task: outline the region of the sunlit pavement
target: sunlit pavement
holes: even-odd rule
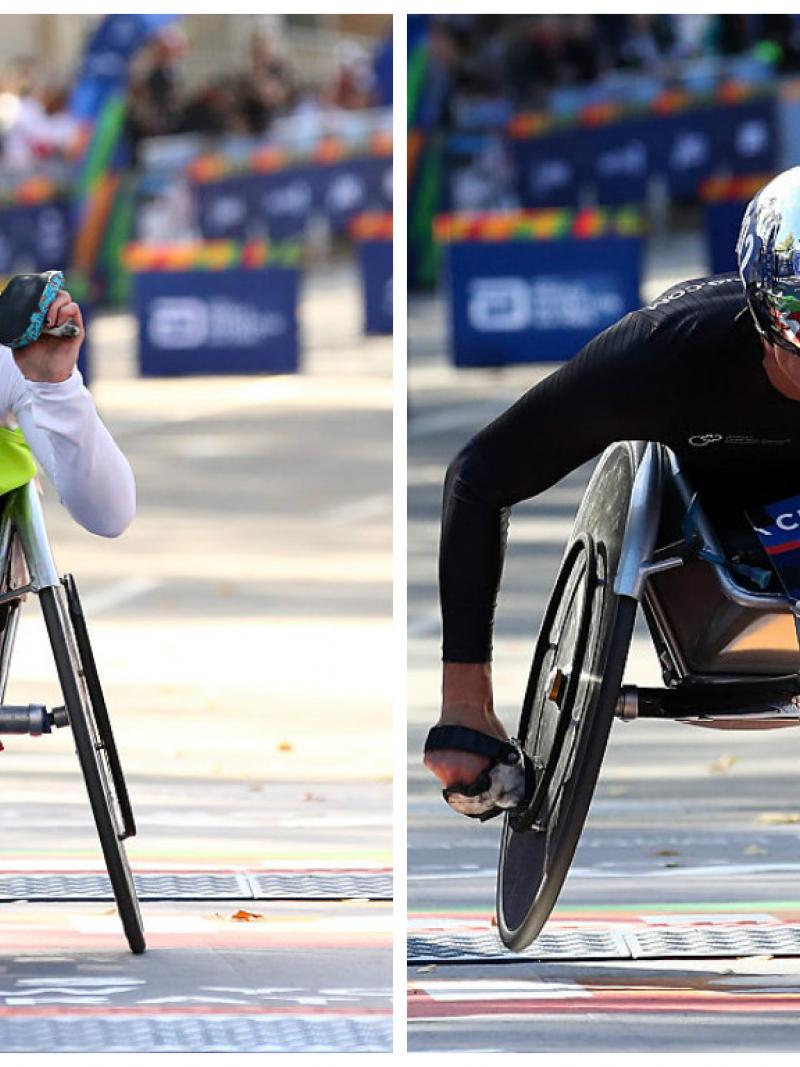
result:
[[[391,607],[391,345],[389,339],[362,339],[353,273],[344,268],[309,279],[303,315],[307,370],[301,376],[140,380],[134,377],[135,326],[127,314],[98,317],[91,328],[97,371],[93,389],[101,413],[132,462],[137,479],[140,512],[122,539],[106,542],[79,529],[47,491],[46,515],[57,564],[78,579],[139,828],[127,849],[136,874],[184,875],[190,890],[141,903],[149,948],[141,958],[129,954],[111,901],[21,901],[0,903],[0,1048],[11,1050],[228,1051],[386,1049],[390,1046],[391,906],[387,900],[352,900],[257,899],[243,890],[207,900],[189,899],[205,876],[229,872],[246,881],[278,871],[293,893],[308,872],[384,879],[391,862],[391,734],[388,674]],[[4,872],[102,872],[102,861],[71,739],[62,732],[43,738],[7,738],[0,759],[0,901]],[[12,667],[8,702],[60,702],[36,602],[27,604]]]
[[[555,945],[572,944],[564,956],[540,962],[494,951],[493,909],[499,826],[476,824],[449,811],[419,760],[426,731],[438,713],[440,635],[434,577],[443,468],[467,438],[550,368],[532,367],[456,373],[443,364],[444,332],[439,304],[422,298],[411,306],[409,521],[409,930],[416,961],[409,965],[409,1046],[410,1050],[557,1051],[786,1050],[797,1047],[800,939],[790,931],[800,920],[798,841],[800,837],[799,736],[791,730],[741,735],[652,722],[615,725],[587,826],[554,917],[545,929]],[[588,477],[589,466],[513,513],[497,619],[494,669],[497,706],[510,731],[514,730],[538,626],[572,519]],[[637,631],[625,680],[661,684],[645,630]],[[461,962],[449,962],[440,949],[462,943]]]

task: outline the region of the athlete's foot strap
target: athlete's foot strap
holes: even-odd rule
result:
[[[501,739],[467,727],[456,725],[444,725],[431,728],[425,743],[425,752],[456,750],[490,758],[490,765],[471,783],[457,783],[441,792],[448,804],[461,814],[484,821],[520,807],[533,793],[534,780],[532,763],[515,739]]]

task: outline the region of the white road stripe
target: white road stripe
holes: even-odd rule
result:
[[[352,525],[375,518],[391,514],[393,501],[391,495],[382,494],[367,497],[341,505],[337,506],[322,514],[323,520],[339,525]]]
[[[93,616],[111,609],[154,590],[163,583],[159,580],[148,577],[130,577],[109,584],[82,596],[81,600],[84,608],[89,615]]]
[[[438,631],[440,623],[440,619],[438,611],[432,611],[432,612],[412,618],[408,624],[407,633],[409,637],[420,637],[432,635]]]
[[[495,404],[490,405],[486,404],[480,406],[450,409],[430,414],[413,417],[409,420],[408,431],[408,439],[415,439],[446,432],[450,430],[473,426],[476,430],[497,413],[499,405]]]

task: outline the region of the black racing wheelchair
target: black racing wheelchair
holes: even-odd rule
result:
[[[136,833],[135,821],[89,637],[86,620],[73,576],[59,577],[48,542],[39,495],[33,479],[0,497],[0,736],[26,734],[39,737],[61,727],[71,729],[111,885],[127,941],[134,954],[145,952],[145,936],[136,892],[123,841]],[[4,700],[21,605],[29,595],[37,595],[41,607],[64,703],[51,709],[41,704],[7,705]],[[63,337],[77,337],[81,329],[71,321],[49,330],[44,324],[47,309],[64,282],[60,271],[50,271],[40,275],[17,275],[0,294],[0,342],[16,349],[34,341],[44,332]]]
[[[498,870],[497,915],[501,939],[511,950],[523,950],[537,937],[555,905],[570,866],[589,809],[613,720],[644,718],[681,721],[716,728],[754,729],[800,725],[800,652],[796,622],[800,607],[776,581],[751,582],[747,566],[737,567],[724,529],[714,525],[671,450],[656,443],[620,442],[609,447],[598,462],[579,509],[541,625],[516,736],[534,765],[536,786],[526,804],[505,815]],[[640,603],[663,671],[664,688],[622,687],[623,673]],[[701,615],[693,607],[700,601],[705,606]]]

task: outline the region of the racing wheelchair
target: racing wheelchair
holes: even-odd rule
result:
[[[786,593],[774,575],[751,582],[748,566],[737,567],[725,530],[711,520],[672,451],[657,443],[619,442],[610,446],[599,460],[583,498],[541,624],[516,735],[535,769],[535,788],[525,804],[505,815],[498,867],[496,919],[504,945],[519,952],[536,939],[554,907],[572,860],[589,808],[614,719],[656,718],[718,728],[754,729],[800,725],[800,649],[796,624],[800,605]],[[622,687],[623,673],[640,604],[662,668],[664,688]],[[701,616],[693,607],[698,601],[705,605]]]
[[[0,737],[10,734],[40,736],[61,728],[71,729],[116,904],[128,944],[135,955],[145,951],[146,943],[138,900],[123,841],[136,833],[135,822],[75,580],[71,575],[59,577],[48,540],[35,480],[30,479],[0,497]],[[4,701],[21,605],[29,595],[36,595],[40,603],[63,699],[63,706],[50,709],[41,704],[7,705]],[[60,271],[52,271],[39,275],[17,275],[0,294],[0,343],[16,348],[37,339],[42,332],[74,338],[81,330],[69,321],[54,329],[45,328],[45,313],[64,281]]]

